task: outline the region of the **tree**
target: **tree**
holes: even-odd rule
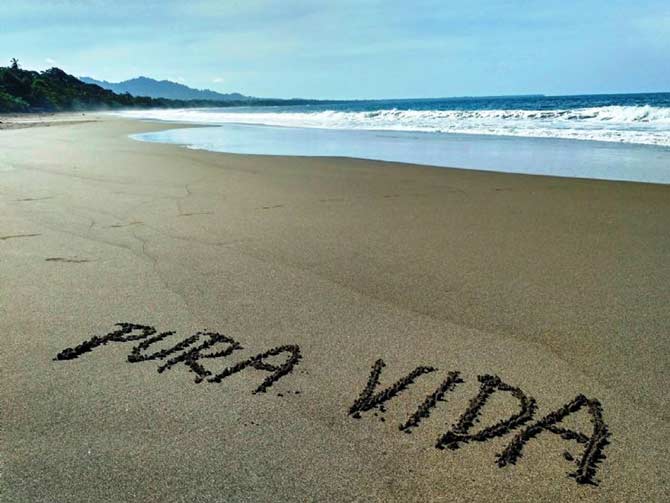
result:
[[[19,65],[18,59],[14,58],[13,57],[10,61],[12,70],[17,70],[20,68]]]

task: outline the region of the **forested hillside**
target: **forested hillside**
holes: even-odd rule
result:
[[[16,60],[12,60],[10,67],[0,67],[0,113],[25,112],[48,112],[90,110],[104,110],[128,108],[182,108],[205,107],[230,107],[250,104],[249,99],[220,101],[212,100],[179,100],[118,94],[94,84],[87,84],[57,68],[53,68],[41,72],[22,69]],[[257,106],[268,105],[292,105],[318,103],[314,100],[255,99],[252,103]]]

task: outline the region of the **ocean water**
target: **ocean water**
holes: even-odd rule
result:
[[[121,115],[137,118],[209,125],[211,128],[181,129],[135,136],[139,140],[178,143],[194,148],[233,153],[281,155],[314,155],[341,156],[477,169],[579,177],[670,183],[670,93],[605,95],[553,97],[535,96],[332,102],[315,105],[128,111]]]

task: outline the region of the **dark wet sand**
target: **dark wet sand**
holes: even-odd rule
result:
[[[525,176],[333,158],[292,158],[226,155],[131,141],[126,135],[168,126],[89,115],[51,126],[0,131],[0,289],[2,468],[0,499],[7,502],[468,501],[667,501],[670,488],[669,368],[670,356],[670,186]],[[250,367],[216,383],[197,383],[184,363],[158,374],[162,359],[129,364],[126,357],[139,342],[110,342],[72,360],[53,361],[58,352],[114,330],[117,322],[137,323],[177,333],[145,351],[164,349],[203,329],[230,336],[244,347],[224,359],[199,360],[214,373],[279,345],[298,345],[303,359],[264,393],[252,394],[270,373]],[[610,437],[594,477],[599,486],[581,485],[567,475],[577,469],[585,446],[546,431],[526,443],[516,465],[498,466],[495,458],[524,428],[581,395],[600,402]],[[476,376],[493,374],[538,402],[533,420],[487,442],[469,442],[454,450],[435,448],[436,441],[456,423],[480,387]],[[389,386],[420,365],[436,367],[378,409],[363,411],[359,420],[347,413],[365,386],[376,359],[385,360],[380,387]],[[496,392],[486,403],[472,433],[518,412],[518,401],[508,392]],[[462,378],[408,435],[398,430],[452,370]],[[591,435],[590,417],[583,409],[561,425]]]

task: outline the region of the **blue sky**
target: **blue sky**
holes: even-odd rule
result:
[[[551,94],[670,91],[670,0],[560,0],[409,0],[329,0],[228,0],[133,0],[0,0],[0,60],[4,62],[16,56],[26,68],[44,69],[56,65],[73,74],[117,81],[142,75],[179,81],[191,86],[227,92],[237,91],[254,96],[335,98],[428,97],[540,93]]]

